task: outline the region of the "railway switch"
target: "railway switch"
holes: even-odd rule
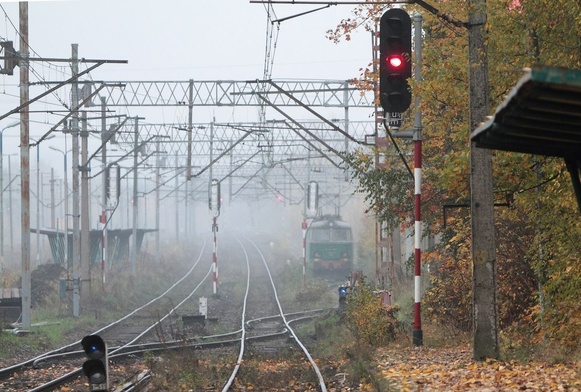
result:
[[[89,391],[94,392],[107,391],[109,390],[108,369],[108,360],[107,345],[101,337],[97,335],[88,335],[82,339],[81,344],[88,359],[82,364],[83,371],[87,378],[89,383]]]

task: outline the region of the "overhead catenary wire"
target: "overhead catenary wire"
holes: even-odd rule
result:
[[[4,13],[6,22],[9,22],[5,25],[8,27],[8,23],[12,26],[17,35],[22,39],[20,32],[11,19],[2,5],[0,3],[0,8]],[[29,63],[29,69],[43,84],[46,80],[41,76],[39,72],[35,70],[33,66]],[[58,66],[50,62],[46,62],[49,68],[57,70],[61,67],[63,71],[59,71],[64,75],[68,74],[63,70],[66,68]],[[60,98],[56,92],[52,93],[62,106],[69,109],[68,105]],[[31,47],[28,41],[27,44],[29,51],[35,54],[36,56],[41,57],[38,52],[37,52]]]
[[[265,4],[264,6],[266,13],[266,27],[265,48],[263,72],[263,80],[269,80],[272,76],[276,51],[280,29],[280,23],[275,24],[273,21],[276,15],[274,8],[271,4]],[[259,122],[263,124],[266,120],[266,105],[260,105],[258,110],[259,112]],[[258,85],[262,92],[265,88],[264,85]]]
[[[276,29],[274,28],[276,15],[274,8],[271,4],[265,4],[266,13],[267,13],[266,35],[265,52],[263,76],[263,80],[267,80],[271,78],[273,69],[278,39],[278,36],[280,32],[280,23],[276,23]]]

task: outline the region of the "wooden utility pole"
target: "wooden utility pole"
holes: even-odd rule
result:
[[[492,174],[492,150],[476,148],[475,143],[470,143],[471,214],[473,279],[473,308],[474,316],[473,349],[474,359],[499,358],[498,315],[496,292],[496,251],[494,225],[494,209]],[[470,106],[470,133],[485,119],[489,110],[488,71],[486,37],[486,0],[469,0],[470,9],[468,26],[469,34],[469,84]]]

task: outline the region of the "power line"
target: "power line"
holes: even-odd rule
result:
[[[5,18],[10,24],[13,28],[17,35],[22,39],[23,38],[4,8],[0,3],[0,8],[4,12]],[[29,63],[29,70],[42,82],[46,81]],[[57,100],[63,107],[68,108],[65,102],[53,91],[53,94]],[[37,56],[40,57],[42,56],[32,48],[27,40],[25,40],[29,50]],[[55,70],[58,69],[56,64],[54,64],[47,62],[49,68],[53,66]],[[65,73],[63,70],[63,76]],[[59,68],[64,68],[63,66]]]

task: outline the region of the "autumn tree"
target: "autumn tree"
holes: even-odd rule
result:
[[[529,323],[533,336],[553,338],[571,348],[578,342],[581,319],[581,304],[577,299],[581,284],[581,222],[567,171],[561,159],[495,151],[493,158],[497,247],[498,289],[501,329],[517,323]],[[408,13],[421,12],[424,17],[422,83],[411,82],[414,94],[422,96],[423,136],[423,162],[422,217],[428,228],[425,232],[440,238],[436,248],[424,251],[423,262],[430,265],[431,288],[425,297],[424,311],[431,317],[464,330],[471,328],[470,228],[469,193],[469,151],[467,30],[415,6],[409,6]],[[581,69],[581,13],[579,2],[564,0],[557,3],[546,0],[487,1],[489,75],[491,111],[499,104],[522,75],[523,69],[537,63]],[[373,161],[362,152],[348,158],[371,208],[380,221],[396,225],[408,222],[413,208],[411,180],[404,167],[395,160],[383,170],[373,167]],[[348,38],[355,29],[375,30],[377,20],[390,4],[360,5],[328,35],[335,43]],[[450,20],[467,21],[467,3],[459,0],[432,3]],[[372,72],[373,63],[361,67],[358,85],[362,88],[372,88],[378,76]],[[392,145],[382,154],[395,155]],[[443,218],[444,206],[453,206],[446,209],[446,222]]]

